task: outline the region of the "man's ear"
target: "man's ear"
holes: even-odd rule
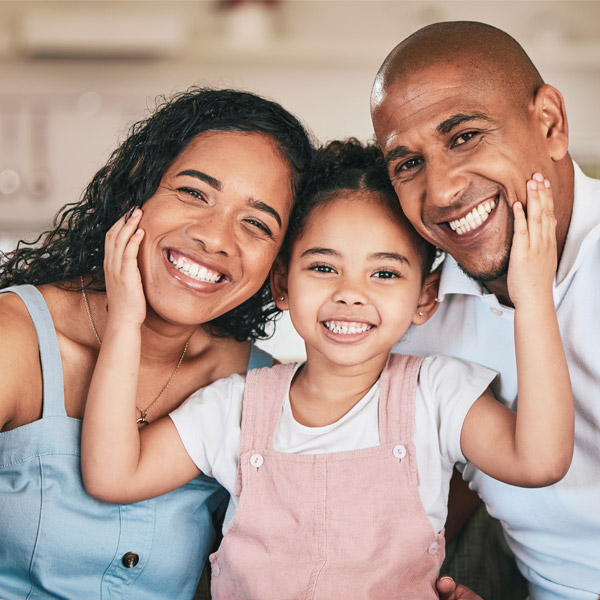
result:
[[[430,319],[436,311],[439,305],[438,299],[439,286],[441,275],[441,269],[439,268],[425,277],[422,287],[418,305],[412,320],[412,323],[416,325],[422,325]]]
[[[565,105],[562,95],[557,89],[547,84],[543,84],[537,91],[534,101],[534,108],[538,119],[542,126],[550,156],[554,161],[558,161],[565,157],[568,151],[568,124]]]
[[[270,272],[270,284],[272,295],[275,301],[276,306],[281,310],[289,310],[289,304],[287,286],[287,267],[282,259],[278,257],[275,261]]]

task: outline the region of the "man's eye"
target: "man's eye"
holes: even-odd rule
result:
[[[475,131],[470,131],[461,134],[455,138],[454,143],[453,141],[452,147],[462,145],[469,141],[475,137],[480,133]]]
[[[411,158],[399,165],[397,171],[408,171],[415,168],[421,164],[422,164],[423,160],[422,158]]]

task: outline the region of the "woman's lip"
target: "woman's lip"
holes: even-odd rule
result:
[[[190,254],[177,249],[168,249],[163,253],[167,269],[175,279],[179,280],[187,285],[204,291],[217,289],[221,287],[225,284],[231,282],[231,278],[229,274],[221,269],[204,260],[201,260]],[[187,264],[194,265],[193,269],[186,271],[176,266],[171,260],[172,257],[176,261],[181,258]],[[205,270],[203,274],[202,269]]]

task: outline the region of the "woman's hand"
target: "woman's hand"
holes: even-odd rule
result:
[[[554,214],[552,194],[549,181],[537,172],[527,183],[527,216],[521,203],[517,202],[513,205],[514,217],[514,232],[508,272],[508,291],[514,306],[523,301],[535,303],[539,298],[540,293],[552,294],[552,284],[556,273],[557,265],[556,221]]]
[[[113,225],[106,235],[104,265],[105,280],[110,317],[121,323],[125,321],[140,326],[146,318],[146,304],[141,277],[137,263],[137,257],[139,248],[145,232],[138,228],[143,211],[137,207],[131,212],[126,214]]]

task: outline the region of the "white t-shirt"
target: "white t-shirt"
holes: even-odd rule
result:
[[[480,396],[495,377],[497,373],[476,364],[443,356],[434,356],[424,359],[420,372],[415,401],[415,431],[414,438],[420,482],[419,490],[425,510],[436,533],[442,530],[446,519],[448,488],[453,466],[457,462],[466,462],[460,447],[460,437],[463,421],[473,402]],[[235,489],[240,443],[242,406],[245,378],[239,375],[232,375],[196,392],[170,415],[191,458],[202,472],[217,479],[229,492],[231,498],[224,521],[223,534],[227,531],[233,522],[239,499],[235,495]],[[379,445],[378,411],[379,385],[378,380],[371,389],[352,409],[336,422],[322,427],[305,427],[294,419],[287,393],[275,436],[274,451],[301,454],[327,453],[361,449]],[[385,493],[387,486],[382,482],[381,492]]]

